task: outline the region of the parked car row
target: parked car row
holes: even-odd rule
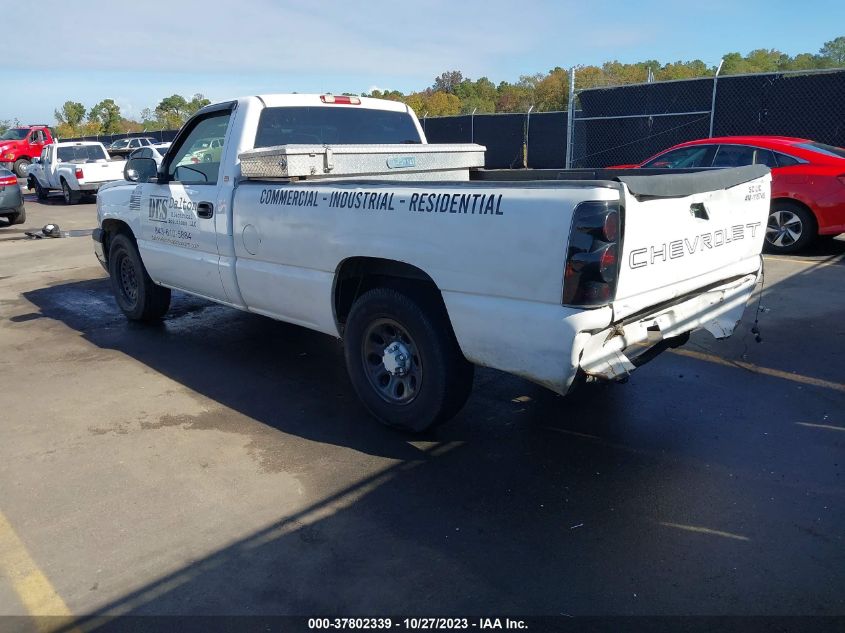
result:
[[[771,211],[766,230],[766,248],[767,252],[788,254],[803,250],[821,236],[834,236],[845,232],[845,149],[802,138],[771,136],[732,136],[696,140],[678,144],[638,164],[617,165],[612,168],[689,169],[727,168],[755,164],[767,165],[772,171]],[[48,127],[43,124],[13,128],[0,135],[0,168],[13,171],[17,177],[26,178],[30,189],[34,189],[40,199],[45,199],[51,190],[61,190],[67,204],[73,204],[85,193],[95,193],[102,182],[123,179],[123,162],[113,158],[151,158],[159,167],[171,143],[159,143],[152,137],[130,137],[116,140],[106,148],[102,144],[93,142],[56,143]],[[180,165],[220,161],[223,144],[222,137],[199,138],[180,160]],[[107,163],[111,161],[121,166],[98,165],[83,169],[78,163]]]
[[[618,165],[617,168],[721,168],[760,164],[768,166],[772,172],[771,208],[765,235],[767,252],[788,254],[802,250],[820,236],[834,236],[845,232],[845,149],[801,138],[770,136],[732,136],[696,140],[678,144],[636,165]]]

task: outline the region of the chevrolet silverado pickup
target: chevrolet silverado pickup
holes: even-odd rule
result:
[[[107,182],[123,179],[123,170],[125,162],[121,160],[111,160],[102,143],[96,142],[61,142],[45,146],[41,154],[27,169],[27,183],[30,190],[34,189],[39,200],[45,200],[51,190],[60,190],[66,204],[75,204],[84,195],[96,194],[101,185]]]
[[[263,95],[208,106],[197,113],[181,130],[159,168],[151,159],[131,159],[125,167],[126,182],[107,184],[98,195],[98,228],[94,233],[96,255],[109,273],[116,303],[130,320],[152,321],[165,316],[173,289],[342,338],[350,382],[368,410],[382,423],[419,432],[456,415],[470,394],[475,364],[514,373],[563,395],[583,380],[617,381],[666,348],[683,344],[694,329],[705,329],[718,338],[730,337],[759,278],[771,177],[765,166],[659,176],[477,170],[480,146],[428,145],[414,112],[399,102],[327,95]],[[223,138],[220,156],[197,162],[193,149],[198,140]]]

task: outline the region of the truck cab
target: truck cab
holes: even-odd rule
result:
[[[27,170],[33,159],[40,156],[45,145],[53,143],[54,139],[48,125],[32,125],[12,128],[0,135],[0,166],[13,171],[18,178],[26,178]]]

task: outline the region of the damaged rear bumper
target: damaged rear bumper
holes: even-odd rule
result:
[[[634,369],[667,348],[683,344],[694,329],[705,329],[718,339],[730,337],[742,316],[755,287],[762,268],[755,272],[696,294],[692,297],[658,309],[644,316],[639,315],[613,325],[587,339],[580,356],[580,369],[590,378],[602,380],[619,380],[625,378]]]

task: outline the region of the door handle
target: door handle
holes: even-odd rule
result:
[[[200,202],[197,206],[197,215],[199,218],[208,219],[212,218],[213,214],[213,204],[209,202]]]

